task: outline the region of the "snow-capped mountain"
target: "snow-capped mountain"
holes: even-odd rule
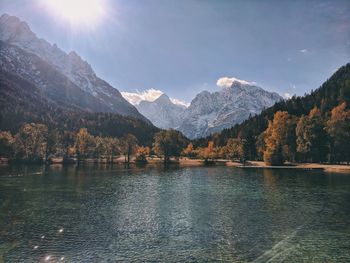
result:
[[[168,97],[163,91],[156,89],[149,89],[141,92],[140,91],[132,92],[121,92],[124,98],[136,107],[139,111],[142,114],[146,117],[157,127],[164,129],[174,128],[178,128],[181,123],[181,118],[183,113],[190,104],[180,100]]]
[[[178,129],[191,139],[206,136],[218,131],[231,127],[247,119],[251,115],[259,114],[263,109],[273,105],[276,102],[283,98],[277,94],[269,92],[248,82],[232,78],[225,82],[222,86],[222,90],[212,93],[205,91],[198,94],[193,100],[182,116],[183,121]]]
[[[218,131],[231,127],[248,119],[250,115],[254,115],[260,113],[263,109],[271,106],[276,102],[283,98],[276,93],[269,92],[261,88],[250,82],[234,78],[220,78],[216,84],[223,89],[213,93],[207,91],[203,91],[196,96],[188,106],[183,101],[179,104],[174,103],[174,99],[170,98],[160,90],[151,89],[143,92],[129,93],[131,92],[122,92],[122,95],[130,102],[146,117],[157,127],[166,129],[171,128],[177,129],[184,133],[188,138],[192,139],[206,136]]]
[[[50,88],[56,87],[55,96],[60,92],[68,98],[71,103],[86,110],[95,111],[113,112],[124,115],[131,116],[144,120],[148,122],[146,118],[139,113],[135,107],[125,100],[118,90],[114,88],[105,81],[97,77],[91,66],[73,51],[68,54],[61,50],[56,45],[52,45],[43,39],[39,39],[31,30],[27,24],[16,17],[3,14],[0,18],[1,63],[1,67],[3,70],[18,74],[23,78],[27,79],[34,83],[41,89],[49,93],[51,92]],[[70,96],[82,96],[71,98],[67,95],[67,91]],[[64,90],[59,90],[60,86],[65,86]]]
[[[147,101],[152,102],[154,101],[162,95],[164,94],[164,92],[160,90],[151,88],[141,92],[139,91],[134,92],[130,92],[122,91],[121,93],[124,98],[133,105],[135,106],[139,104],[140,104],[141,101]],[[191,104],[184,101],[174,98],[170,98],[169,96],[170,101],[174,104],[179,106],[183,108],[186,108]]]
[[[157,127],[165,129],[174,128],[178,128],[180,125],[182,120],[181,117],[186,108],[184,105],[174,104],[166,94],[163,94],[155,100],[151,101],[142,100],[136,107],[139,111],[142,114],[150,120]]]

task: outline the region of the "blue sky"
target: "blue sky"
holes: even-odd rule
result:
[[[67,21],[60,19],[51,12],[40,7],[39,0],[26,1],[10,0],[1,0],[0,12],[15,15],[26,21],[38,36],[58,45],[62,49],[66,51],[74,50],[90,63],[98,75],[110,83],[121,91],[140,91],[152,88],[162,90],[170,96],[189,102],[199,92],[205,89],[211,91],[219,90],[215,82],[221,77],[234,77],[254,82],[265,89],[282,94],[286,93],[302,95],[318,87],[340,66],[350,61],[350,1],[252,1],[232,1],[154,0],[141,1],[127,0],[103,0],[105,14],[93,28],[76,26],[72,27]]]

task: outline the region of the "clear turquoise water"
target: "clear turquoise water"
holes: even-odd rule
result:
[[[313,171],[241,169],[226,167],[161,168],[155,167],[125,169],[121,167],[69,167],[53,166],[46,168],[37,166],[7,167],[0,167],[0,262],[78,262],[269,262],[350,262],[350,174],[333,174]]]

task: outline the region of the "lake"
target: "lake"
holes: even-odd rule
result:
[[[189,262],[350,262],[350,174],[325,173],[320,171],[252,169],[241,169],[222,166],[210,167],[165,168],[154,166],[127,169],[117,166],[90,166],[81,167],[69,166],[0,166],[0,262]]]

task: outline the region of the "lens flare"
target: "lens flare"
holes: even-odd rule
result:
[[[75,27],[79,27],[83,26],[95,28],[100,23],[106,12],[105,7],[105,0],[40,0],[43,5],[52,14],[56,16],[61,19],[69,22],[71,26]]]

